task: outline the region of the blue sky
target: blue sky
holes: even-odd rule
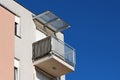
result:
[[[67,22],[71,25],[71,28],[68,29],[64,31],[65,37],[65,42],[69,44],[75,48],[76,50],[76,68],[75,72],[68,74],[66,78],[68,78],[65,80],[120,80],[120,1],[118,0],[17,0],[18,2],[31,11],[36,14],[38,14],[47,10],[49,10],[51,11],[61,18]]]

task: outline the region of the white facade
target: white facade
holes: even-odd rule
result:
[[[42,39],[46,37],[47,37],[47,35],[40,31],[36,29],[36,26],[33,20],[33,16],[32,18],[33,13],[32,13],[17,3],[13,0],[0,0],[0,4],[6,8],[18,17],[15,17],[16,22],[18,22],[20,24],[18,30],[20,37],[16,36],[15,37],[15,63],[14,63],[19,69],[18,73],[18,77],[19,79],[17,80],[56,80],[56,79],[52,77],[48,74],[43,72],[44,71],[36,71],[36,70],[33,64],[32,59],[32,45],[33,43]],[[56,35],[60,40],[64,41],[64,35],[60,32],[59,31]],[[63,76],[59,79],[61,80],[65,80],[65,76]]]

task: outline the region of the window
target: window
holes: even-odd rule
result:
[[[55,80],[61,80],[61,77],[59,77]]]
[[[50,75],[36,67],[35,68],[35,79],[33,80],[56,80],[56,78]]]
[[[15,35],[20,38],[21,38],[21,31],[20,22],[20,18],[16,16],[15,17]]]
[[[14,80],[18,80],[18,68],[16,67],[14,67]]]
[[[14,80],[19,80],[19,61],[15,59],[14,60]]]

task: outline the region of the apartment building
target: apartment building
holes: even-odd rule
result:
[[[52,12],[48,11],[42,13],[38,15],[35,15],[13,0],[0,0],[0,66],[1,64],[0,71],[0,80],[65,80],[65,74],[67,74],[75,70],[75,50],[70,46],[64,42],[64,35],[61,31],[65,30],[65,29],[69,28],[69,25],[54,14]]]

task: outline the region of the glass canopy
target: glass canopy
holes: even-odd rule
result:
[[[43,13],[38,15],[39,16],[35,16],[34,19],[36,19],[40,22],[44,24],[45,26],[49,28],[55,32],[58,32],[66,29],[69,28],[69,25],[65,22],[56,16],[56,15],[49,11],[47,11]]]

